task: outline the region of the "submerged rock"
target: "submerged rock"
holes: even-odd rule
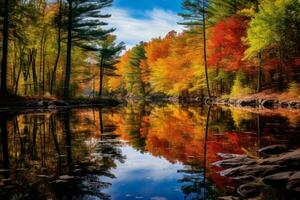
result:
[[[232,179],[243,182],[247,182],[254,181],[256,178],[254,176],[250,175],[244,175],[246,176],[241,176],[235,177]]]
[[[235,180],[240,181],[247,184],[241,185],[237,190],[238,195],[243,199],[246,198],[260,198],[260,192],[268,188],[279,188],[285,190],[290,190],[296,192],[300,192],[300,149],[292,150],[294,151],[289,152],[287,147],[283,145],[272,145],[258,150],[258,152],[269,155],[267,158],[255,159],[249,157],[245,155],[225,154],[217,154],[222,157],[227,159],[215,163],[215,164],[227,168],[219,173],[223,176],[227,176],[231,177]],[[227,198],[230,199],[230,196]]]
[[[242,155],[244,156],[239,156],[229,159],[220,161],[213,163],[213,165],[221,167],[235,167],[243,165],[250,165],[256,163],[256,161],[254,159],[250,158],[246,155]]]
[[[237,154],[221,153],[217,153],[218,156],[225,159],[229,159],[238,157],[243,156],[245,155]]]
[[[287,146],[283,145],[270,145],[272,146],[268,146],[260,149],[257,151],[260,153],[271,155],[274,154],[278,154],[283,153],[288,151],[288,150]]]
[[[278,156],[265,159],[262,159],[260,162],[260,164],[265,165],[275,164],[280,165],[289,165],[287,166],[292,167],[296,166],[300,167],[300,149],[298,149],[291,152],[286,153],[278,155]]]
[[[249,198],[258,196],[260,193],[260,186],[259,186],[255,184],[244,184],[240,186],[237,190],[238,194],[242,197],[245,198]]]
[[[300,107],[300,102],[296,101],[293,101],[289,103],[290,107],[297,109],[299,109]]]
[[[263,176],[278,172],[283,169],[284,166],[276,165],[243,165],[241,166],[227,169],[220,172],[221,175],[224,176],[236,177],[241,176]]]
[[[68,181],[68,180],[72,180],[76,177],[67,175],[63,175],[58,177],[60,178],[58,179]]]
[[[287,189],[292,190],[299,192],[300,192],[300,172],[296,172],[292,174],[289,178],[288,182],[286,186]]]
[[[234,196],[223,196],[225,197],[220,197],[217,199],[222,200],[240,200],[241,198]]]
[[[262,106],[266,108],[272,108],[278,104],[278,101],[269,99],[265,100],[264,99],[261,103]]]
[[[263,181],[264,183],[273,187],[285,187],[288,182],[288,181],[290,177],[293,173],[294,172],[282,172],[270,175],[267,176],[263,178]]]

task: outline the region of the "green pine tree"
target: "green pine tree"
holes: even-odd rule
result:
[[[66,66],[65,73],[64,94],[64,98],[70,98],[70,89],[71,67],[71,62],[72,46],[77,46],[84,49],[89,50],[98,50],[95,47],[95,41],[103,40],[110,33],[114,31],[114,29],[102,29],[102,27],[108,24],[102,21],[102,19],[108,18],[112,15],[106,14],[102,14],[102,10],[112,5],[113,0],[67,0],[68,11],[67,12],[67,27],[65,27],[67,31],[67,45]]]

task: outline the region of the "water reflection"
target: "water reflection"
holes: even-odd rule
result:
[[[270,111],[259,114],[253,111],[231,108],[183,106],[173,104],[163,105],[146,105],[142,103],[136,103],[114,109],[77,109],[69,111],[23,114],[16,115],[5,113],[0,113],[1,148],[0,195],[5,199],[33,199],[140,199],[213,199],[222,194],[232,191],[235,183],[230,179],[219,176],[219,170],[210,164],[220,159],[216,153],[247,153],[257,157],[257,148],[273,144],[285,144],[292,147],[299,147],[300,118],[299,113],[280,110],[275,113]]]

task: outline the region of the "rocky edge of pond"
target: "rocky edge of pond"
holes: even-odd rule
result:
[[[51,98],[33,97],[1,97],[0,104],[0,110],[10,110],[14,108],[19,109],[46,109],[67,108],[78,107],[99,106],[116,106],[121,103],[117,100],[109,98],[104,98],[86,99],[80,98],[76,99],[64,100]]]
[[[259,154],[261,154],[261,158],[254,158],[247,155],[227,154],[219,153],[218,155],[225,160],[223,160],[213,163],[213,165],[224,168],[220,171],[220,175],[230,177],[240,183],[242,184],[237,188],[232,196],[220,197],[219,199],[227,200],[246,199],[260,199],[260,196],[263,190],[274,189],[281,189],[296,193],[300,193],[300,149],[290,150],[284,145],[272,145],[258,150]]]
[[[188,99],[189,100],[182,99],[181,102],[189,102],[207,104],[212,104],[225,105],[239,107],[245,107],[262,108],[275,109],[279,108],[292,109],[300,109],[300,100],[296,99],[292,100],[281,100],[270,98],[263,98],[251,97],[236,99],[231,98],[213,97],[196,97],[198,98]]]
[[[274,99],[247,98],[243,99],[236,99],[224,98],[226,99],[220,98],[215,98],[217,99],[209,100],[208,101],[208,102],[212,102],[218,104],[230,105],[234,106],[243,107],[253,107],[272,108],[283,108],[296,109],[300,109],[300,101],[296,100],[288,101],[282,101]]]
[[[275,108],[296,109],[300,109],[300,99],[298,98],[287,100],[281,100],[278,98],[272,98],[268,97],[264,98],[258,95],[254,95],[249,97],[245,97],[237,99],[233,98],[214,97],[202,96],[187,97],[183,96],[179,97],[168,96],[161,94],[157,94],[149,96],[144,97],[132,96],[126,96],[122,98],[126,101],[137,100],[137,101],[142,100],[153,103],[167,103],[169,102],[174,103],[178,102],[182,104],[196,103],[197,104],[206,104],[210,105],[212,104],[225,105],[239,107],[247,107],[277,109]]]

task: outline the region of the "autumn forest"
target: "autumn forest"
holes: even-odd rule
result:
[[[294,200],[299,199],[300,185],[300,0],[0,0],[0,199],[73,200],[140,200],[242,200]]]
[[[112,0],[100,1],[37,1],[9,1],[1,0],[2,32],[1,94],[11,94],[25,96],[54,96],[59,97],[90,96],[126,96],[144,98],[148,96],[162,95],[188,98],[203,96],[228,97],[236,98],[264,91],[283,93],[292,98],[297,98],[299,93],[300,37],[300,5],[298,0],[261,0],[245,1],[228,0],[194,1],[186,0],[182,2],[182,12],[177,14],[183,18],[178,23],[185,27],[185,31],[180,33],[171,30],[165,37],[154,38],[150,41],[142,41],[132,48],[125,50],[125,44],[117,42],[113,31],[119,27],[108,28],[110,16],[106,9],[112,6]]]

